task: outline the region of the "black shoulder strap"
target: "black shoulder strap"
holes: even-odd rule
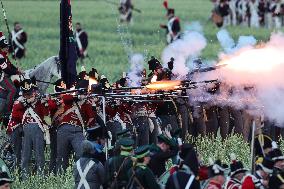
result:
[[[180,189],[179,180],[178,182],[177,174],[178,172],[177,171],[173,174],[173,178],[175,189]]]

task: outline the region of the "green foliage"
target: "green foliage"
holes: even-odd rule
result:
[[[198,154],[200,154],[205,164],[208,164],[209,157],[210,158],[214,159],[212,160],[220,159],[225,163],[230,164],[230,156],[233,152],[235,154],[237,159],[242,161],[247,168],[249,168],[250,164],[250,146],[248,143],[244,142],[244,140],[241,136],[237,135],[230,135],[224,140],[220,137],[222,136],[212,137],[209,136],[203,137],[200,136],[195,139],[191,137],[189,137],[188,141],[195,143],[197,149]]]
[[[72,170],[72,167],[69,167],[66,172],[65,174],[60,175],[56,176],[52,174],[53,175],[42,177],[43,176],[35,175],[31,176],[28,180],[24,181],[20,181],[19,179],[19,175],[15,175],[14,177],[16,178],[13,184],[12,183],[12,188],[19,189],[17,188],[26,189],[67,189],[74,188],[74,182]]]

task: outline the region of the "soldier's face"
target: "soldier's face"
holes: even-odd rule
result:
[[[161,143],[160,146],[161,150],[164,152],[168,151],[170,148],[170,146],[164,143]]]
[[[144,157],[144,164],[147,165],[149,164],[151,158],[149,157],[151,156],[148,156]]]
[[[76,30],[80,30],[81,28],[82,27],[78,24],[76,24]]]
[[[20,24],[16,24],[14,28],[15,28],[16,31],[18,31],[22,28]]]
[[[1,186],[0,185],[0,189],[10,189],[10,185],[11,184],[7,183]]]
[[[280,160],[282,161],[277,161],[274,166],[274,167],[278,168],[282,170],[284,170],[284,160]]]
[[[218,175],[216,179],[217,179],[220,184],[223,185],[225,182],[225,177],[222,175]]]
[[[7,47],[3,48],[0,50],[5,53],[8,53],[9,48]]]

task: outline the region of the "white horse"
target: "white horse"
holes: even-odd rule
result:
[[[34,77],[37,81],[38,89],[41,94],[45,93],[53,77],[54,76],[58,78],[61,78],[61,65],[58,56],[52,56],[34,68],[32,69],[26,70],[23,75],[17,75],[11,76],[12,81],[16,80],[21,81],[26,78],[30,78]],[[0,86],[0,114],[2,113],[5,108],[5,104],[7,92],[6,89],[5,89]]]
[[[45,93],[51,81],[51,80],[54,76],[58,78],[58,79],[61,78],[61,66],[60,61],[58,56],[52,56],[34,68],[29,70],[26,70],[25,73],[29,78],[35,77],[37,81],[38,88],[40,93],[43,94]]]

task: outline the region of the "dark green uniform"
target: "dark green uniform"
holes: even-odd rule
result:
[[[153,172],[156,177],[160,177],[166,170],[166,161],[169,161],[167,160],[176,156],[178,152],[178,145],[171,139],[170,139],[163,135],[159,135],[158,138],[158,142],[164,142],[169,145],[170,145],[170,149],[169,151],[163,152],[160,148],[160,147],[155,144],[153,144],[149,147],[151,159],[149,165],[149,167]]]
[[[155,179],[155,177],[152,171],[145,165],[141,163],[138,163],[134,168],[129,170],[128,174],[130,182],[128,186],[130,186],[127,188],[135,188],[141,186],[143,186],[144,189],[160,189],[160,187],[157,183]]]
[[[109,159],[106,163],[106,172],[107,174],[106,179],[107,183],[111,183],[115,185],[116,185],[117,188],[121,188],[126,187],[126,186],[128,182],[128,177],[127,172],[131,169],[132,165],[132,161],[130,155],[130,153],[126,152],[121,152],[121,154],[117,156],[115,156]],[[116,178],[115,176],[116,174]]]

